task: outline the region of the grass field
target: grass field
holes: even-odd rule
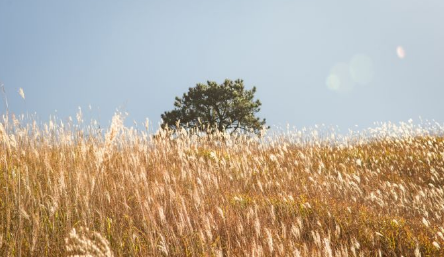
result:
[[[68,255],[115,256],[444,256],[444,146],[443,129],[440,125],[383,124],[372,130],[342,136],[327,129],[313,129],[285,132],[278,136],[252,137],[198,138],[184,133],[172,140],[163,132],[154,137],[143,129],[136,130],[123,126],[122,116],[116,115],[107,131],[71,122],[64,124],[54,119],[44,126],[4,116],[0,126],[0,256],[64,256]]]

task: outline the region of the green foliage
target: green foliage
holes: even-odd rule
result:
[[[174,105],[176,109],[168,111],[161,115],[163,121],[162,128],[168,128],[176,131],[180,127],[189,130],[194,130],[212,133],[216,131],[226,131],[233,133],[241,131],[258,133],[265,127],[265,119],[261,120],[254,114],[260,111],[261,102],[253,99],[256,91],[255,86],[250,90],[245,90],[243,80],[232,81],[227,79],[221,84],[211,81],[207,81],[207,84],[197,84],[196,87],[190,88],[188,92],[183,94],[182,98],[176,97]]]

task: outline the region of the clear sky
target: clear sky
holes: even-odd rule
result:
[[[267,119],[269,125],[304,127],[318,124],[337,125],[343,128],[372,126],[373,122],[418,120],[419,116],[444,123],[444,0],[373,0],[369,1],[343,0],[336,1],[230,0],[175,1],[165,0],[74,0],[0,0],[0,80],[6,90],[10,110],[16,113],[36,113],[43,121],[53,114],[63,119],[76,115],[78,107],[107,127],[116,108],[129,112],[128,122],[141,122],[147,118],[156,125],[160,120],[160,114],[173,108],[174,97],[180,95],[199,82],[242,78],[247,88],[257,86],[257,96],[262,102],[262,110],[258,115]],[[22,87],[26,96],[26,103],[17,92]],[[1,112],[6,110],[2,103]]]

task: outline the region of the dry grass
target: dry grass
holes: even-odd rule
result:
[[[54,120],[40,127],[34,122],[24,122],[4,115],[0,125],[0,256],[64,256],[69,255],[94,256],[365,256],[444,256],[444,139],[431,133],[444,131],[438,124],[424,128],[407,124],[383,124],[377,129],[341,137],[333,132],[312,130],[294,131],[278,137],[253,138],[243,137],[219,139],[195,138],[184,133],[176,139],[168,139],[165,132],[154,138],[143,131],[123,127],[122,116],[116,115],[110,128],[104,132],[91,126],[82,129],[72,121],[67,124]]]

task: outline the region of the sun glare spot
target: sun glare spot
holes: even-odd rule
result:
[[[396,49],[397,56],[401,59],[404,59],[406,55],[404,48],[402,46],[398,46]]]
[[[340,84],[341,82],[339,77],[335,74],[330,74],[327,78],[327,79],[326,83],[328,88],[331,90],[336,91],[340,88]]]
[[[353,87],[353,85],[349,70],[349,65],[341,62],[333,66],[326,80],[326,84],[329,89],[333,91],[343,92],[347,92],[351,90]]]
[[[343,62],[337,63],[332,67],[328,76],[327,75],[326,84],[330,90],[340,92],[348,92],[352,90],[355,85],[365,85],[369,84],[373,80],[374,74],[374,66],[372,58],[367,55],[363,54],[355,54],[348,63]]]

